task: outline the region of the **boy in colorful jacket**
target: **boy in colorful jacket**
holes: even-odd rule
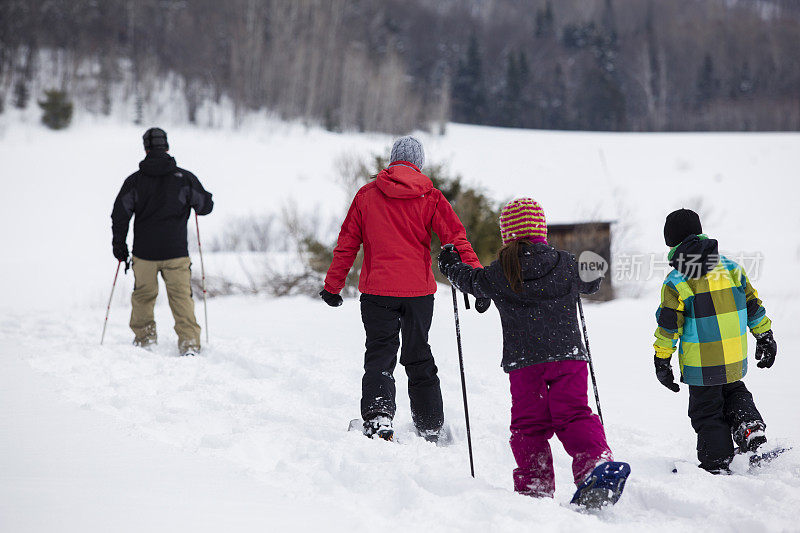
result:
[[[760,368],[771,368],[778,350],[771,329],[771,323],[742,266],[718,254],[718,242],[703,234],[699,216],[691,210],[681,209],[668,214],[664,229],[665,243],[672,248],[668,256],[672,270],[665,279],[661,291],[661,303],[656,314],[658,326],[655,332],[655,369],[658,380],[668,389],[678,392],[680,387],[674,381],[670,360],[680,339],[679,362],[682,381],[689,386],[689,414],[692,425],[697,434],[697,450],[700,467],[714,473],[727,473],[734,454],[731,436],[741,452],[752,452],[766,442],[764,422],[753,401],[752,396],[741,380],[747,372],[747,327],[757,339],[755,356]]]

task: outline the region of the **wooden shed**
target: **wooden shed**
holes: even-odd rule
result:
[[[612,274],[610,270],[611,252],[611,221],[592,222],[563,224],[548,224],[548,243],[556,248],[571,251],[578,259],[583,251],[591,251],[605,259],[609,264],[609,269],[598,293],[584,298],[595,300],[606,301],[614,299],[614,290],[612,282]]]

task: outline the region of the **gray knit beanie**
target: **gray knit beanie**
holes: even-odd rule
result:
[[[405,136],[399,138],[395,141],[390,154],[390,163],[398,161],[406,161],[414,165],[421,170],[425,162],[425,156],[422,144],[419,140],[412,136]]]

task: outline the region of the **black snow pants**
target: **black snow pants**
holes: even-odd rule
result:
[[[413,422],[419,430],[439,430],[444,423],[443,404],[437,369],[428,342],[428,335],[432,320],[434,300],[433,295],[417,297],[396,297],[361,294],[361,312],[366,334],[365,371],[362,382],[361,415],[366,420],[380,413],[394,418],[396,407],[395,399],[396,389],[393,374],[396,364],[401,335],[400,363],[404,366],[408,379],[408,388]]]
[[[693,427],[697,434],[697,452],[701,468],[712,471],[726,468],[732,459],[734,452],[732,441],[732,435],[742,424],[759,422],[763,425],[763,420],[754,403],[752,396],[741,380],[729,384],[712,386],[689,386],[689,403],[688,412]]]

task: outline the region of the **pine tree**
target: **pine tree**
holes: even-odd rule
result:
[[[746,97],[753,94],[755,83],[755,79],[747,61],[744,61],[735,76],[733,87],[731,87],[731,97],[734,98],[741,96]]]
[[[15,83],[13,91],[13,106],[21,110],[27,108],[30,97],[30,94],[27,82],[22,78]]]
[[[73,104],[68,98],[66,92],[58,90],[49,90],[45,92],[45,100],[37,102],[43,111],[42,122],[48,127],[55,130],[59,130],[68,127],[71,121],[73,112]]]
[[[598,131],[619,131],[625,128],[625,97],[615,77],[606,72],[601,68],[593,68],[584,73],[579,99],[577,103],[580,120],[579,128]]]
[[[696,87],[696,103],[698,107],[703,107],[716,97],[720,83],[715,74],[713,60],[710,54],[706,54],[702,64],[698,72]]]
[[[546,129],[561,130],[568,129],[569,125],[566,102],[567,94],[566,84],[563,70],[560,64],[557,64],[551,77],[552,81],[541,100],[541,123],[537,126]]]
[[[452,90],[453,121],[477,124],[483,123],[485,117],[486,97],[480,53],[480,49],[477,36],[472,33],[465,58],[459,62]]]
[[[545,5],[544,9],[537,10],[536,17],[536,24],[535,37],[542,39],[554,37],[554,19],[551,2],[548,0]]]
[[[506,62],[506,74],[504,84],[504,88],[501,97],[501,125],[515,127],[519,127],[520,125],[522,75],[517,56],[513,52],[508,54]]]
[[[518,123],[519,127],[527,128],[532,127],[534,108],[530,87],[530,68],[527,56],[524,51],[520,50],[517,57],[517,62],[519,75],[520,91],[519,100]]]

